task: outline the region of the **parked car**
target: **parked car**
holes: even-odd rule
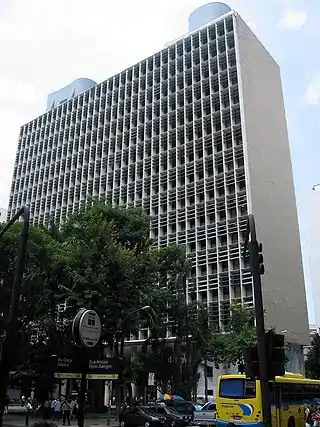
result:
[[[195,409],[195,411],[201,411],[201,410],[203,406],[203,404],[198,403],[200,402],[195,402],[194,404],[193,402]]]
[[[170,427],[174,427],[176,426],[183,427],[189,424],[192,418],[191,415],[180,413],[178,411],[163,404],[158,405],[156,404],[154,405],[148,405],[153,411],[162,416],[165,416],[169,422]]]
[[[167,406],[167,407],[175,409],[177,412],[190,416],[192,421],[194,418],[195,407],[193,403],[189,401],[181,400],[168,400],[164,402]]]
[[[214,402],[208,402],[202,407],[200,411],[196,411],[194,414],[194,421],[193,419],[194,424],[196,424],[200,426],[204,426],[209,427],[214,426],[216,423],[216,403]]]
[[[165,416],[158,414],[148,407],[144,406],[138,406],[131,408],[127,408],[122,411],[119,417],[120,427],[169,427],[169,423]]]

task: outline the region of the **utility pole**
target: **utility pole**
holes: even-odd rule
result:
[[[249,213],[248,218],[244,247],[245,255],[247,250],[249,250],[250,266],[253,279],[254,301],[257,339],[258,343],[257,345],[259,361],[259,376],[261,388],[263,416],[264,422],[266,427],[271,427],[271,404],[270,397],[268,359],[267,344],[265,332],[264,316],[263,297],[261,280],[261,276],[264,272],[263,260],[261,252],[262,246],[257,240],[254,216]]]
[[[24,205],[14,216],[3,229],[0,230],[0,239],[8,229],[22,216],[23,218],[23,224],[18,254],[16,260],[15,272],[13,282],[11,293],[9,314],[8,316],[5,334],[0,351],[0,423],[0,427],[3,425],[3,416],[8,383],[10,371],[11,362],[14,351],[17,319],[18,313],[18,304],[20,296],[23,277],[25,266],[26,255],[29,232],[29,208]]]

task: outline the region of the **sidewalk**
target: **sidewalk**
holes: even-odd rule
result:
[[[8,417],[3,420],[3,427],[25,427],[25,416],[16,416],[8,415]],[[104,416],[97,418],[92,418],[88,417],[85,421],[85,427],[107,427],[107,418]],[[110,427],[119,427],[119,423],[116,419],[111,419]],[[40,418],[35,419],[30,419],[29,427],[32,427],[33,423],[37,422],[41,422]],[[77,427],[77,422],[72,420],[71,426]],[[62,422],[58,423],[54,422],[58,427],[62,427]]]

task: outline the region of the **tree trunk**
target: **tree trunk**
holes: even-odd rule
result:
[[[173,390],[171,390],[171,393],[180,395],[181,393],[181,344],[180,337],[177,337],[174,344],[174,362],[176,370],[175,375],[175,382],[173,385]]]
[[[116,403],[118,414],[120,411],[121,405],[123,401],[124,397],[124,390],[123,377],[122,368],[119,373],[119,377],[116,384]],[[121,360],[123,360],[124,350],[124,339],[123,332],[121,336],[120,347],[120,353],[119,350],[119,345],[117,341],[116,343],[116,353]]]
[[[208,399],[208,362],[205,358],[204,363],[204,375],[205,391],[205,400],[207,403]]]

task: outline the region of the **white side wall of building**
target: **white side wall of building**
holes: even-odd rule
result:
[[[249,211],[255,215],[258,239],[262,242],[266,273],[263,277],[264,299],[267,326],[279,332],[285,330],[288,341],[307,345],[309,341],[307,310],[297,213],[290,154],[279,67],[242,19],[236,14],[238,53],[239,51],[238,63],[240,74],[240,95],[244,117],[244,131],[245,157],[247,176]]]

